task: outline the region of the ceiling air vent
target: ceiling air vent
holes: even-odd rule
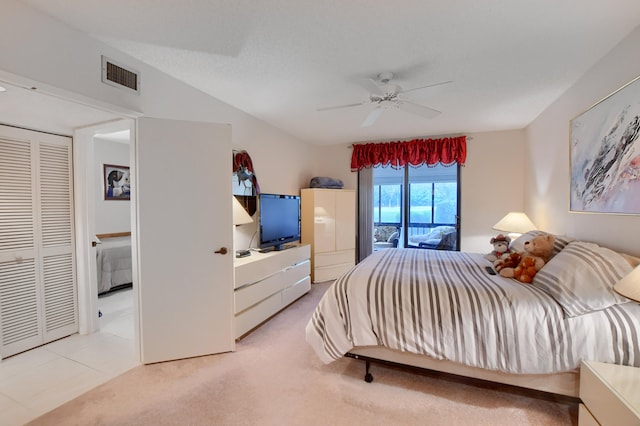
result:
[[[140,92],[139,83],[140,85],[139,77],[140,79],[139,72],[124,68],[123,66],[108,58],[102,55],[102,82],[118,88],[124,88],[139,94]]]

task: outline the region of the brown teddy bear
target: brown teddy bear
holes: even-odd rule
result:
[[[529,241],[525,242],[524,247],[524,252],[520,253],[515,253],[515,256],[510,255],[508,259],[499,259],[494,263],[494,267],[501,276],[511,278],[515,278],[519,281],[525,283],[531,283],[535,275],[550,258],[553,252],[554,236],[547,234],[541,234],[534,237]],[[520,258],[515,267],[511,266],[519,255]]]
[[[502,234],[500,234],[495,237],[491,238],[490,243],[494,248],[492,252],[485,255],[484,257],[490,261],[494,262],[502,257],[502,256],[511,252],[509,245],[511,241],[511,238]]]
[[[501,270],[507,268],[515,269],[520,262],[521,258],[521,254],[518,252],[511,252],[506,255],[494,261],[494,268],[496,272],[500,273]]]

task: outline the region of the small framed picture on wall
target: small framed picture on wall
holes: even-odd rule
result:
[[[103,169],[104,200],[130,200],[130,174],[128,166],[123,166],[104,164]]]

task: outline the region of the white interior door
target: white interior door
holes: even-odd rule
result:
[[[138,255],[136,259],[139,281],[139,295],[141,359],[144,364],[229,351],[234,350],[233,325],[233,283],[231,176],[231,129],[229,125],[146,118],[137,120],[137,134],[135,155],[134,186],[137,190],[133,195],[137,226],[132,227]],[[229,250],[227,254],[214,253],[223,247]]]

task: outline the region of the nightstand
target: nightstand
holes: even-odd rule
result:
[[[580,375],[580,397],[583,403],[579,406],[579,426],[594,425],[640,425],[640,368],[589,361],[582,361]]]

